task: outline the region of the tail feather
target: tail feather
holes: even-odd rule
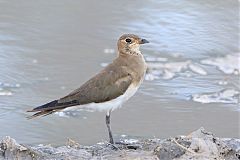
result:
[[[79,102],[78,101],[74,101],[63,103],[58,103],[58,100],[55,100],[40,106],[28,111],[29,112],[38,112],[26,118],[30,119],[40,116],[46,116],[53,113],[68,107],[72,106],[79,105]]]
[[[28,119],[32,119],[36,117],[43,116],[41,117],[49,115],[62,109],[57,109],[59,110],[52,110],[40,111],[32,115],[27,117]]]

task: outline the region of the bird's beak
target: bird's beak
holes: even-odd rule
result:
[[[149,41],[145,39],[141,39],[140,41],[140,45],[141,44],[149,43]]]

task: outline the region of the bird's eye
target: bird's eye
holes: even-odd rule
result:
[[[131,43],[131,39],[127,38],[125,41],[128,43]]]

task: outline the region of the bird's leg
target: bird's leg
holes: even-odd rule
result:
[[[111,130],[110,121],[110,115],[111,111],[108,111],[106,115],[106,124],[108,129],[110,142],[112,144],[114,144],[114,142]]]

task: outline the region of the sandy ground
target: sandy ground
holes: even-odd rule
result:
[[[181,136],[165,139],[125,139],[114,145],[109,144],[106,142],[100,143],[90,146],[82,146],[75,142],[69,139],[65,146],[54,147],[50,145],[26,146],[28,145],[18,144],[15,140],[10,137],[6,137],[1,140],[0,147],[0,159],[23,160],[46,160],[61,159],[65,160],[94,159],[114,159],[112,160],[121,159],[140,160],[144,159],[157,160],[157,159],[164,160],[172,160],[170,159],[181,160],[193,159],[200,160],[220,160],[225,159],[232,160],[236,160],[240,159],[240,139],[224,138],[225,139],[216,137],[211,133],[202,128],[201,128],[185,136]]]

